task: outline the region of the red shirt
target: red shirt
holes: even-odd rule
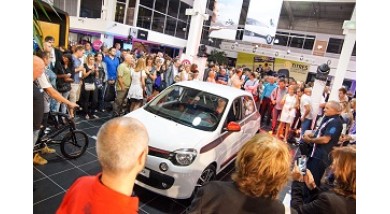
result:
[[[106,214],[112,213],[119,214],[124,213],[129,214],[138,213],[138,207],[139,201],[138,197],[130,197],[111,189],[103,184],[102,184],[100,180],[101,174],[94,176],[84,176],[76,180],[72,186],[68,190],[64,197],[62,202],[56,213],[59,214]]]

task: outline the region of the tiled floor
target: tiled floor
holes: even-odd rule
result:
[[[86,175],[96,175],[101,169],[98,162],[95,147],[95,140],[98,130],[102,124],[111,118],[108,113],[98,113],[99,119],[87,120],[76,118],[77,128],[87,133],[89,138],[89,143],[88,148],[85,154],[79,158],[74,160],[68,160],[63,157],[60,152],[60,148],[53,146],[58,152],[43,156],[48,160],[48,164],[43,166],[34,166],[33,181],[34,190],[33,191],[33,209],[34,213],[39,214],[55,213],[66,191],[77,178]],[[140,213],[149,213],[153,214],[166,213],[185,213],[186,208],[190,205],[191,201],[187,200],[176,200],[161,196],[136,186],[134,190],[140,201]],[[234,165],[230,164],[225,170],[218,175],[217,179],[226,181],[230,180],[230,175],[233,171]],[[290,188],[286,187],[280,195],[282,202]],[[292,147],[292,153],[296,150]]]

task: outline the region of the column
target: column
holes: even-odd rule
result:
[[[329,100],[338,100],[338,91],[342,86],[342,85],[348,65],[350,61],[351,56],[356,40],[356,6],[355,8],[350,21],[344,21],[344,25],[343,26],[345,37],[343,47],[340,56],[336,71],[335,76],[330,95]]]
[[[193,5],[193,14],[191,17],[190,27],[189,32],[188,41],[187,39],[186,54],[188,56],[193,57],[197,55],[198,49],[200,43],[203,24],[203,22],[206,16],[205,15],[206,1],[204,0],[194,0]]]

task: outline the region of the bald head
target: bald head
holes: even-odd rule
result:
[[[136,119],[128,117],[121,117],[110,120],[103,125],[98,132],[96,144],[96,149],[99,161],[102,167],[103,173],[105,172],[113,174],[129,173],[135,169],[143,168],[143,166],[139,166],[139,160],[142,155],[148,151],[148,144],[149,138],[146,129],[142,123]]]
[[[336,115],[341,113],[342,109],[342,107],[339,102],[332,100],[333,101],[328,101],[325,106],[324,111],[325,116],[331,116]]]
[[[308,87],[304,89],[304,94],[309,95],[307,96],[311,96],[312,92],[312,88]]]
[[[45,65],[44,61],[39,57],[34,55],[33,58],[33,80],[35,80],[39,77],[41,76],[44,71]]]

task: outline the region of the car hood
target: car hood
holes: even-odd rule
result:
[[[135,118],[141,121],[147,129],[149,137],[149,146],[160,149],[172,152],[172,151],[183,148],[191,148],[198,149],[194,146],[203,146],[197,144],[203,139],[208,138],[214,133],[207,131],[199,130],[191,127],[185,126],[170,120],[151,113],[146,111],[142,108],[140,108],[126,115],[126,117],[130,117]]]

